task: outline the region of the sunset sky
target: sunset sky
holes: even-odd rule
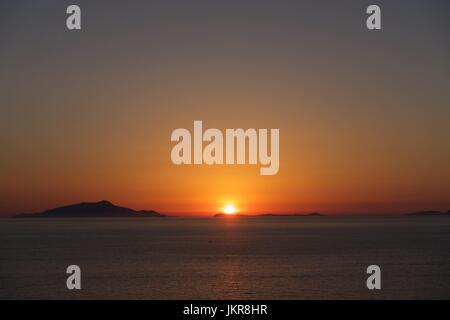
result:
[[[317,211],[327,213],[396,213],[423,210],[450,210],[450,6],[447,1],[376,1],[382,8],[382,31],[368,31],[365,27],[367,1],[234,1],[19,1],[7,0],[0,3],[0,139],[1,143],[0,174],[0,215],[38,211],[66,204],[107,199],[119,205],[168,213],[198,215],[216,213],[228,203],[234,204],[241,213],[299,213]],[[177,128],[192,129],[194,120],[202,120],[204,128],[280,128],[280,170],[276,176],[260,176],[259,165],[176,166],[170,161],[171,131]],[[65,8],[75,2],[82,8],[82,31],[67,31]]]

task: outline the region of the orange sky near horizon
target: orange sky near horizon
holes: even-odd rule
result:
[[[360,6],[352,2],[328,4],[330,11],[310,4],[268,2],[257,10],[249,4],[234,1],[188,6],[155,1],[158,10],[143,1],[128,8],[126,3],[116,4],[106,14],[100,3],[89,4],[89,22],[80,33],[70,33],[59,27],[61,19],[57,9],[46,3],[29,11],[11,4],[11,14],[1,31],[4,43],[0,52],[0,140],[2,145],[0,192],[0,215],[39,211],[68,204],[106,199],[118,205],[180,215],[209,215],[219,212],[225,204],[232,203],[243,213],[396,213],[426,210],[450,210],[450,91],[448,30],[437,11],[424,2],[411,4],[407,16],[399,3],[388,3],[391,14],[400,17],[381,33],[369,33],[361,27]],[[179,128],[193,129],[193,120],[202,120],[204,128],[256,128],[280,128],[280,169],[276,176],[260,176],[259,165],[174,165],[170,160],[172,130]],[[415,23],[403,24],[413,14]],[[30,30],[29,25],[40,25],[39,30]]]

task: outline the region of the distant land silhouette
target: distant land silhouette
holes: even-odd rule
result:
[[[104,200],[99,202],[86,202],[65,206],[59,207],[41,212],[36,213],[21,214],[14,216],[18,218],[76,218],[121,217],[164,217],[166,216],[155,211],[137,211],[129,208],[117,206],[108,201]]]
[[[315,212],[314,213],[304,214],[273,214],[267,213],[269,214],[258,214],[252,215],[248,214],[233,214],[231,215],[222,213],[218,213],[213,216],[217,218],[224,217],[274,217],[322,217],[327,215]]]
[[[411,213],[406,214],[406,215],[413,216],[450,216],[450,210],[446,212],[438,211],[422,211]]]

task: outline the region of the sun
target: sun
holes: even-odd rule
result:
[[[231,204],[227,204],[223,209],[223,211],[225,214],[229,214],[231,215],[236,213],[236,207]]]

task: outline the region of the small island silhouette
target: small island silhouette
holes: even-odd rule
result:
[[[16,218],[109,218],[120,217],[126,218],[130,217],[133,218],[162,217],[166,217],[168,216],[152,210],[136,210],[129,208],[118,206],[106,200],[103,200],[98,202],[84,202],[55,208],[35,213],[24,213],[15,215]],[[270,217],[324,217],[328,215],[316,212],[311,213],[298,213],[288,214],[278,213],[248,214],[232,214],[218,213],[213,215],[214,218],[225,218],[242,217],[247,218]],[[425,217],[430,216],[450,216],[450,210],[448,211],[421,211],[403,214],[406,216],[420,216]]]
[[[19,214],[14,217],[19,218],[86,218],[131,217],[164,217],[166,216],[155,211],[144,211],[146,210],[137,211],[129,208],[117,206],[108,201],[104,200],[97,202],[84,202],[55,208],[41,212],[35,213],[29,213]]]
[[[438,211],[420,211],[412,213],[409,213],[405,215],[414,216],[450,216],[450,210],[446,212]]]
[[[213,216],[217,218],[224,217],[321,217],[326,216],[325,214],[314,212],[315,213],[303,214],[273,214],[269,213],[263,214],[256,214],[252,215],[248,214],[231,214],[233,215],[222,213],[218,213]]]

